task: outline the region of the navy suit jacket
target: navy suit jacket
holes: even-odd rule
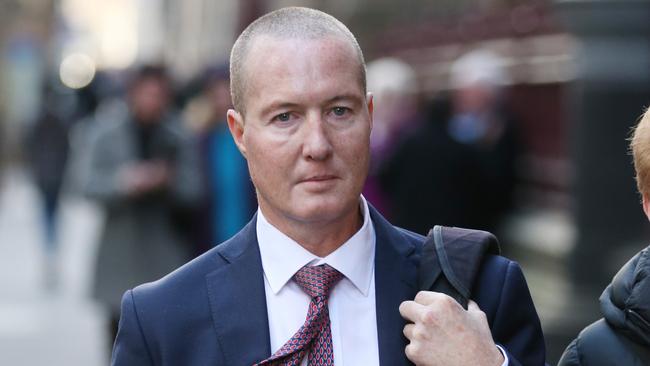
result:
[[[249,366],[271,355],[264,282],[254,218],[240,233],[158,281],[142,285],[126,292],[122,301],[122,314],[112,356],[112,365],[127,366],[165,365],[170,366],[218,365]],[[379,356],[381,365],[391,366],[412,365],[403,352],[408,342],[402,332],[405,322],[397,311],[401,302],[413,299],[418,291],[417,274],[420,252],[424,237],[393,226],[374,209],[369,208],[376,232],[375,283]],[[483,263],[472,297],[486,314],[495,342],[505,348],[510,360],[510,365],[543,365],[545,361],[545,346],[540,324],[521,270],[516,263],[499,256],[490,256]]]

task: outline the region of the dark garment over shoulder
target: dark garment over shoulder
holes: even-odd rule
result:
[[[633,366],[650,365],[650,246],[635,256],[619,270],[612,282],[605,290],[601,296],[600,301],[603,318],[585,328],[572,343],[568,346],[557,366],[603,366],[618,365]]]

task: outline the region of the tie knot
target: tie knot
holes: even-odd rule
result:
[[[342,274],[327,264],[316,266],[304,266],[293,276],[294,280],[306,293],[312,297],[323,296],[327,297],[331,288],[342,278]]]

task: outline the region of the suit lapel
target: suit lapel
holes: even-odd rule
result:
[[[398,308],[402,301],[413,299],[417,292],[417,268],[415,262],[415,247],[396,229],[379,214],[374,208],[370,207],[371,214],[376,234],[376,246],[375,267],[376,307],[379,353],[380,364],[389,366],[412,365],[405,355],[404,349],[408,343],[402,332],[406,324],[399,313]]]
[[[227,242],[218,247],[218,252],[225,261],[220,268],[206,276],[209,297],[213,320],[220,345],[224,355],[226,365],[250,365],[271,356],[267,311],[262,266],[257,240],[256,217],[237,235]]]
[[[210,305],[214,324],[226,364],[231,365],[249,365],[271,356],[269,328],[262,267],[255,227],[256,215],[239,234],[218,248],[218,253],[225,261],[218,269],[206,276]],[[401,302],[413,299],[417,291],[417,272],[415,247],[371,206],[370,211],[376,235],[375,277],[377,326],[380,364],[389,366],[412,365],[403,352],[408,342],[402,333],[405,322],[400,315],[398,309]]]

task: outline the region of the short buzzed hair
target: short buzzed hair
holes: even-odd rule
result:
[[[646,111],[640,120],[640,121],[634,130],[630,145],[633,157],[637,186],[640,193],[650,199],[650,109],[646,109]]]
[[[301,7],[287,7],[269,13],[255,20],[240,34],[233,46],[230,57],[231,95],[235,110],[244,114],[244,97],[247,90],[248,76],[245,71],[246,58],[251,46],[258,36],[269,36],[283,39],[287,38],[304,39],[317,39],[327,37],[338,37],[349,42],[353,47],[359,62],[359,81],[365,93],[366,89],[366,69],[363,54],[357,40],[347,27],[334,17],[319,10]]]

